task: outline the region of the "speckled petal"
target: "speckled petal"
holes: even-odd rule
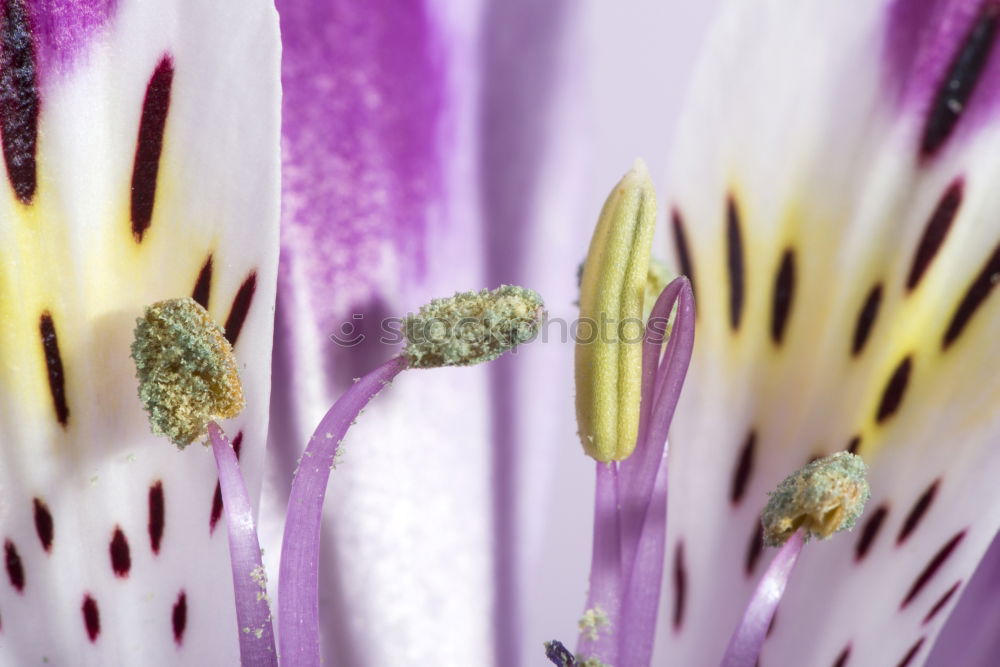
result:
[[[242,445],[243,469],[252,493],[259,489],[266,430],[278,234],[279,90],[277,15],[267,2],[136,1],[63,3],[3,2],[4,27],[27,26],[14,40],[5,33],[0,48],[3,63],[36,63],[38,67],[0,72],[0,124],[6,169],[0,168],[0,531],[7,568],[0,578],[0,664],[228,664],[237,660],[237,632],[225,530],[211,531],[210,520],[217,477],[210,451],[198,446],[181,453],[165,439],[153,436],[141,404],[129,348],[136,319],[155,300],[194,295],[223,327],[235,350],[246,393],[247,410],[225,428]],[[27,6],[28,23],[18,23],[18,12]],[[37,112],[37,134],[32,135],[31,111]]]
[[[997,497],[1000,369],[992,352],[1000,326],[1000,303],[993,287],[1000,268],[1000,121],[988,114],[969,124],[964,117],[928,151],[924,143],[930,111],[900,110],[900,80],[901,56],[886,58],[901,30],[897,6],[929,6],[906,48],[912,62],[941,47],[962,58],[963,39],[943,42],[936,18],[970,2],[729,2],[711,40],[676,143],[667,197],[676,265],[694,279],[699,340],[671,436],[670,500],[668,608],[683,610],[661,634],[658,649],[680,664],[717,661],[769,556],[761,549],[758,518],[776,482],[814,457],[854,448],[870,467],[871,499],[855,530],[806,547],[763,648],[761,664],[833,664],[846,654],[851,664],[921,663],[954,603],[931,613],[957,582],[967,580],[1000,526],[1000,502]],[[993,83],[988,67],[973,76],[977,94]],[[922,93],[934,105],[952,79],[933,76],[938,96]]]

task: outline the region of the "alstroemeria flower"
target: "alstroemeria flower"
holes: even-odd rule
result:
[[[266,434],[274,289],[277,265],[279,47],[276,12],[266,1],[199,2],[5,0],[0,7],[0,219],[0,439],[0,539],[3,543],[3,571],[0,575],[0,661],[4,664],[232,664],[237,661],[237,632],[226,530],[220,530],[216,467],[210,451],[198,446],[182,452],[153,434],[139,398],[130,346],[135,322],[147,304],[166,298],[190,296],[205,306],[233,344],[246,391],[246,411],[225,426],[242,450],[243,470],[252,488],[258,488]]]
[[[717,663],[769,556],[762,548],[759,517],[767,490],[812,458],[844,449],[858,452],[870,466],[871,500],[854,533],[802,552],[761,655],[761,665],[920,665],[1000,525],[1000,499],[997,495],[1000,371],[992,351],[1000,326],[1000,302],[994,289],[1000,270],[1000,199],[995,185],[1000,171],[1000,49],[995,48],[1000,7],[995,1],[893,0],[881,2],[729,2],[709,44],[696,87],[679,130],[666,198],[677,265],[695,286],[698,334],[691,369],[672,430],[668,518],[666,610],[657,646],[665,664]]]

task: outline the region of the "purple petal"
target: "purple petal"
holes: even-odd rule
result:
[[[284,46],[282,73],[284,88],[283,119],[284,158],[282,254],[282,283],[291,289],[290,271],[302,278],[310,305],[323,330],[334,331],[332,318],[353,304],[369,301],[377,292],[387,252],[399,263],[392,269],[403,279],[419,279],[425,271],[427,222],[432,203],[440,199],[443,185],[439,138],[447,80],[442,43],[425,2],[372,1],[362,3],[336,0],[329,2],[278,2]]]
[[[317,667],[320,663],[319,602],[318,578],[322,509],[328,481],[340,443],[353,421],[372,398],[388,383],[406,367],[405,357],[394,357],[363,377],[338,399],[319,423],[302,458],[292,486],[288,504],[279,573],[279,617],[281,655],[288,664]]]
[[[921,118],[921,153],[925,156],[935,153],[957,128],[973,126],[991,115],[1000,99],[1000,51],[994,48],[1000,19],[1000,6],[992,0],[895,0],[889,7],[887,19],[886,55],[892,84],[897,88],[904,104],[916,110]]]
[[[118,7],[118,0],[76,0],[69,2],[62,0],[27,0],[36,47],[39,69],[43,73],[54,70],[64,70],[72,65],[93,39],[100,36],[102,30]],[[6,3],[11,6],[22,0]]]
[[[928,658],[927,664],[932,667],[949,667],[953,665],[989,665],[1000,653],[1000,640],[996,631],[1000,624],[1000,597],[997,593],[1000,588],[1000,538],[995,538],[967,585],[957,581],[956,587],[947,598],[941,596],[925,617],[924,624],[929,624],[941,618],[948,618]]]
[[[782,597],[792,571],[804,544],[804,535],[801,530],[795,532],[777,553],[757,586],[740,624],[731,639],[722,662],[722,667],[754,667],[757,661],[771,622]]]
[[[215,422],[209,422],[208,430],[219,474],[219,480],[226,516],[236,607],[241,663],[245,667],[278,667],[270,609],[266,586],[266,577],[250,499],[239,466],[236,454],[222,430]]]

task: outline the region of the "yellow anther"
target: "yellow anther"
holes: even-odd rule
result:
[[[610,194],[602,210],[583,269],[580,297],[580,314],[576,350],[576,406],[579,431],[585,452],[599,461],[621,460],[629,456],[635,447],[638,429],[642,371],[642,347],[645,296],[656,215],[655,192],[644,163],[640,160],[622,179]]]

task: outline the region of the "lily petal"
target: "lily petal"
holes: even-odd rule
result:
[[[856,533],[804,553],[762,652],[763,663],[831,665],[848,654],[852,663],[896,664],[904,658],[923,661],[949,610],[929,614],[958,581],[967,580],[1000,526],[1000,505],[994,492],[1000,461],[993,446],[1000,431],[996,407],[1000,380],[991,350],[1000,326],[1000,306],[992,289],[997,267],[1000,118],[987,100],[999,86],[996,49],[975,43],[977,26],[994,16],[994,2],[792,3],[776,1],[729,3],[709,45],[690,106],[681,124],[670,186],[675,253],[680,270],[692,278],[698,305],[699,341],[672,435],[669,604],[676,614],[659,647],[679,663],[717,661],[762,568],[758,520],[768,488],[812,457],[856,449],[871,467],[872,502]],[[929,127],[949,108],[951,128],[928,144]],[[977,48],[981,67],[960,67]]]
[[[136,317],[154,300],[195,294],[226,329],[240,363],[248,410],[226,428],[242,435],[244,471],[253,495],[259,484],[267,415],[270,338],[277,258],[278,178],[278,44],[276,15],[269,3],[119,2],[56,3],[9,0],[2,7],[0,122],[6,169],[0,191],[0,308],[0,423],[0,536],[5,546],[6,581],[0,586],[0,612],[3,622],[0,663],[49,662],[60,664],[173,664],[179,661],[233,662],[238,650],[226,535],[209,527],[217,475],[210,452],[200,447],[183,453],[153,435],[139,400],[129,346]]]

